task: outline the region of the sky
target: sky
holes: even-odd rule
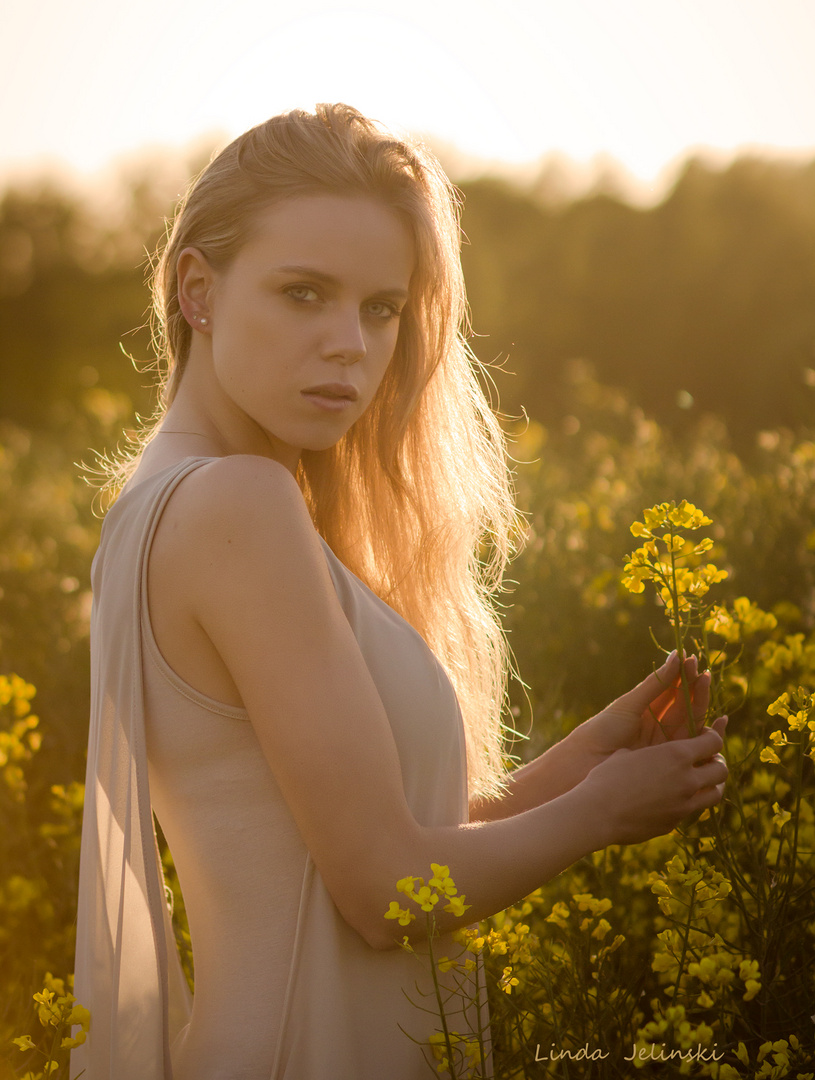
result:
[[[109,162],[148,147],[182,147],[208,139],[221,143],[282,109],[313,106],[318,101],[346,101],[398,131],[424,137],[487,162],[523,165],[555,152],[593,169],[613,158],[646,188],[655,187],[690,150],[708,148],[724,160],[731,153],[760,147],[764,153],[815,153],[815,0],[455,0],[360,0],[353,4],[316,0],[304,5],[258,0],[130,0],[0,0],[0,182],[64,164],[79,175],[98,174]]]

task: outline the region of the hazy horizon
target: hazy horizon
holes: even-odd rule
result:
[[[148,154],[184,155],[190,146],[226,140],[276,112],[321,101],[346,101],[398,131],[423,135],[458,164],[449,171],[533,174],[551,155],[560,156],[576,179],[618,173],[638,201],[658,201],[687,157],[701,155],[721,163],[744,154],[798,158],[815,155],[815,6],[808,0],[659,0],[573,0],[569,5],[537,0],[416,0],[409,9],[386,0],[358,0],[354,5],[314,0],[307,12],[255,7],[251,0],[233,0],[228,17],[188,0],[147,0],[114,9],[103,0],[43,1],[7,0],[0,38],[0,93],[8,104],[0,124],[0,183],[52,171],[85,185]]]

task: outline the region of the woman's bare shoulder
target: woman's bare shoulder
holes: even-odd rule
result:
[[[225,530],[231,534],[250,533],[260,527],[264,533],[313,528],[302,492],[291,472],[275,460],[255,455],[231,455],[212,459],[188,474],[173,495],[163,515],[172,522],[173,531],[196,537],[203,543]]]
[[[258,456],[238,455],[213,459],[188,473],[174,490],[161,516],[149,555],[149,601],[154,635],[164,658],[184,680],[215,699],[232,703],[247,701],[228,660],[233,653],[252,651],[252,642],[286,632],[299,610],[331,606],[333,588],[317,533],[296,480],[282,464]]]
[[[276,579],[279,588],[296,568],[298,575],[309,567],[312,575],[323,560],[320,543],[299,485],[287,469],[274,460],[252,455],[232,455],[211,460],[188,474],[173,493],[162,514],[151,554],[151,570],[155,579],[171,583],[176,595],[187,596],[195,608],[211,590],[214,578],[247,586],[253,581],[259,586],[269,578]],[[321,566],[316,575],[322,577]]]
[[[291,472],[284,466],[274,459],[251,454],[234,454],[212,458],[190,473],[182,487],[192,503],[203,500],[204,504],[217,495],[220,500],[226,499],[234,504],[261,491],[283,497],[300,494],[300,488]]]

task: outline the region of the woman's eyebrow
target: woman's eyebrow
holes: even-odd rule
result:
[[[296,274],[316,280],[328,285],[336,286],[340,284],[339,280],[334,276],[318,269],[300,264],[290,264],[273,268],[272,272],[280,274]],[[401,287],[396,286],[373,290],[378,294],[386,295],[401,299],[407,300],[409,295],[408,291]]]

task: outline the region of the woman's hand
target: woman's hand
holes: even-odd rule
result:
[[[685,817],[720,802],[728,771],[721,753],[727,717],[718,717],[709,729],[703,726],[709,702],[710,675],[706,672],[699,675],[696,657],[685,658],[685,672],[691,693],[691,719],[697,736],[689,738],[689,726],[677,655],[673,652],[659,669],[569,735],[570,750],[586,771],[586,782],[608,812],[613,843],[635,843],[671,830]]]
[[[586,778],[593,769],[619,750],[638,750],[688,738],[688,725],[684,696],[682,692],[678,657],[673,652],[660,667],[630,691],[617,699],[599,713],[579,726],[543,754],[512,774],[505,796],[489,801],[472,802],[470,820],[495,820],[516,814],[549,801],[572,789]],[[696,657],[687,657],[685,661],[685,672],[691,688],[692,717],[697,733],[702,733],[709,700],[710,677],[708,673],[699,674]],[[723,737],[727,719],[721,716],[711,726]]]
[[[585,758],[585,773],[619,749],[636,750],[688,737],[688,718],[681,686],[679,659],[674,651],[661,666],[630,691],[614,701],[601,712],[575,729],[567,738],[571,752]],[[690,687],[693,726],[698,736],[703,729],[709,702],[710,676],[708,672],[699,674],[697,657],[687,657],[684,662],[686,679]],[[726,719],[722,716],[712,725],[723,734]]]
[[[693,739],[678,739],[633,750],[618,749],[599,764],[575,790],[575,794],[585,794],[605,819],[606,843],[627,844],[638,843],[671,831],[685,818],[715,805],[721,800],[728,770],[720,751],[723,745],[724,717]]]

